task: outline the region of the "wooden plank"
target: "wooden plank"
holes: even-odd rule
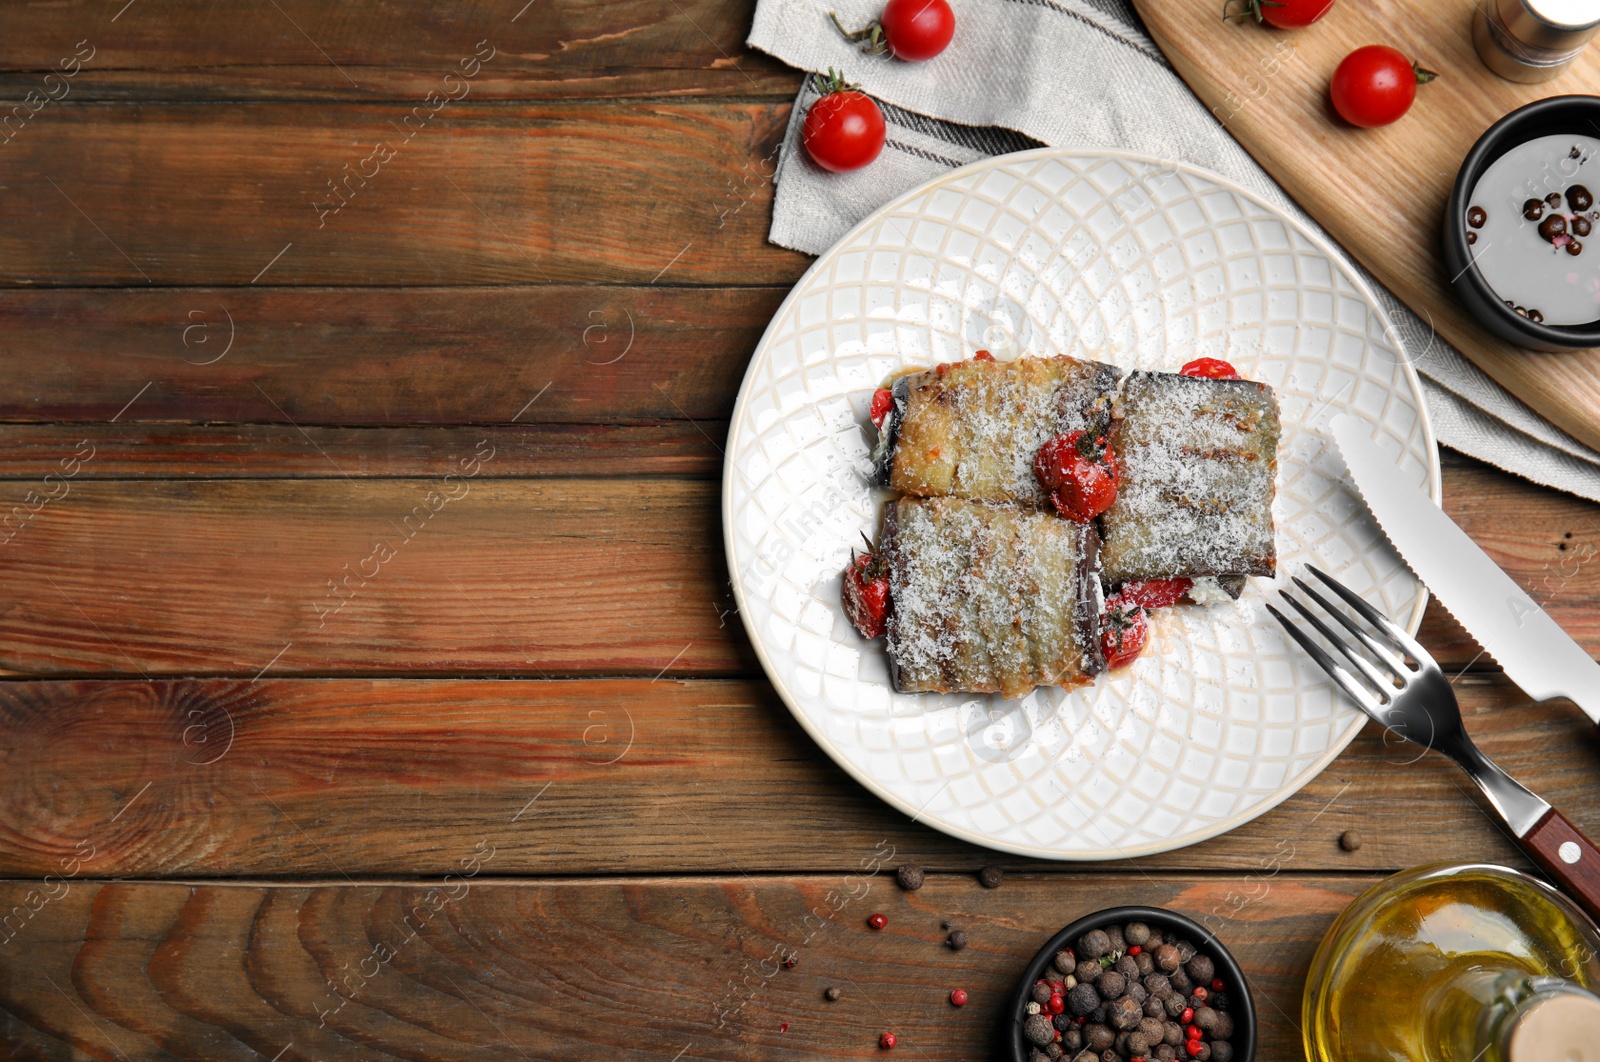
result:
[[[73,100],[270,99],[423,99],[429,91],[442,92],[444,75],[466,70],[459,64],[487,40],[496,51],[471,81],[474,98],[509,99],[568,96],[712,94],[794,96],[801,75],[743,44],[753,15],[753,0],[728,4],[697,0],[661,5],[642,0],[522,8],[523,2],[471,0],[442,7],[417,0],[346,9],[300,0],[231,10],[225,20],[201,0],[135,6],[119,15],[117,5],[71,0],[44,5],[4,5],[0,10],[0,36],[8,45],[0,62],[0,98],[19,101],[32,90]],[[45,72],[77,69],[71,80],[42,83]],[[83,61],[59,65],[77,54]]]
[[[725,421],[684,421],[633,425],[520,423],[515,425],[359,428],[281,425],[0,424],[0,480],[36,480],[59,469],[59,462],[86,441],[95,456],[78,474],[85,479],[314,478],[420,477],[436,470],[444,454],[471,452],[481,439],[496,449],[496,478],[680,476],[707,479],[720,476],[727,425]],[[338,469],[328,462],[327,454],[338,454]]]
[[[96,853],[78,872],[84,877],[399,876],[448,873],[467,824],[489,830],[498,849],[494,873],[534,875],[848,871],[859,852],[886,837],[905,858],[939,871],[971,873],[991,862],[1028,865],[951,838],[888,807],[830,763],[762,681],[272,679],[260,680],[0,682],[0,764],[10,784],[0,791],[0,874],[37,877],[54,871],[82,844]],[[1273,855],[1294,871],[1387,871],[1434,859],[1479,858],[1525,866],[1455,766],[1368,728],[1322,775],[1268,814],[1214,840],[1137,862],[1139,869],[1238,871]],[[1569,814],[1590,835],[1600,834],[1600,810],[1591,797],[1600,754],[1586,719],[1572,705],[1531,706],[1501,678],[1469,677],[1457,681],[1468,727],[1485,752]],[[1337,841],[1347,828],[1359,831],[1365,843],[1352,853]],[[1033,868],[1080,873],[1078,865],[1032,864]]]
[[[1453,345],[1525,402],[1589,446],[1600,447],[1600,353],[1588,351],[1551,355],[1526,352],[1488,334],[1453,295],[1440,250],[1441,223],[1459,166],[1481,132],[1516,107],[1555,94],[1593,92],[1600,79],[1600,49],[1586,51],[1555,81],[1521,85],[1500,79],[1481,64],[1472,44],[1471,23],[1482,5],[1472,0],[1398,0],[1380,5],[1340,3],[1314,26],[1290,34],[1219,20],[1217,6],[1182,0],[1136,0],[1145,24],[1189,85],[1282,187],[1380,280]],[[1355,48],[1376,42],[1390,44],[1443,76],[1419,92],[1411,112],[1389,127],[1364,131],[1337,120],[1328,101],[1328,83],[1339,61]]]
[[[486,447],[439,455],[429,479],[163,482],[54,482],[39,489],[59,494],[17,525],[0,568],[0,665],[15,673],[103,672],[127,675],[300,673],[709,674],[745,671],[754,664],[723,618],[726,580],[720,535],[715,532],[717,485],[701,481],[490,480],[499,451]]]
[[[0,291],[0,422],[225,422],[355,425],[594,423],[728,418],[751,353],[787,291],[779,288],[687,288],[557,285],[532,287],[380,289],[209,289]]]
[[[419,110],[402,104],[264,105],[59,105],[42,112],[5,146],[0,171],[0,285],[465,285],[579,282],[696,284],[792,283],[810,259],[767,243],[773,158],[791,105],[777,101],[581,102],[532,105],[444,101]]]
[[[479,878],[397,885],[229,885],[49,883],[56,894],[0,953],[0,1042],[19,1058],[310,1060],[323,1058],[457,1060],[649,1058],[794,1060],[875,1055],[881,1031],[896,1031],[900,1050],[927,1059],[989,1058],[1004,1004],[1027,959],[1063,924],[1091,911],[1124,904],[1160,905],[1212,921],[1243,968],[1257,1001],[1261,1059],[1299,1058],[1298,1008],[1304,970],[1329,922],[1374,878],[1294,875],[1192,879],[1130,874],[1009,879],[1001,889],[985,890],[969,877],[932,876],[918,893],[900,893],[885,873],[867,874],[880,850],[870,845],[852,855],[854,875],[511,883]],[[501,858],[485,831],[466,825],[450,847],[469,864],[491,874]],[[41,901],[39,884],[18,881],[0,886],[0,910]],[[971,944],[958,953],[943,946],[945,920],[965,928]],[[863,924],[872,909],[887,914],[888,930],[875,933]],[[971,994],[968,1006],[952,1008],[946,997],[958,985]],[[1210,915],[1238,900],[1252,896],[1232,919]],[[843,989],[836,1003],[823,1000],[829,985]]]
[[[67,431],[53,465],[90,453],[73,478],[12,482],[0,489],[0,532],[9,534],[0,575],[0,668],[22,674],[224,674],[250,677],[283,649],[274,673],[321,674],[343,669],[366,673],[654,673],[689,643],[673,674],[724,674],[755,669],[740,626],[730,622],[716,483],[630,478],[630,456],[571,449],[567,475],[605,465],[609,479],[503,480],[548,455],[515,437],[504,465],[497,441],[468,498],[447,503],[392,568],[369,560],[379,540],[399,539],[398,525],[476,444],[405,449],[395,460],[434,472],[434,479],[361,480],[352,469],[372,470],[386,446],[377,432],[306,432],[294,468],[322,465],[324,480],[95,481],[97,463],[123,476],[159,432],[118,424],[79,449],[80,429]],[[1600,534],[1592,504],[1546,491],[1480,466],[1459,466],[1446,484],[1446,510],[1582,644],[1600,653]],[[1436,605],[1422,628],[1424,643],[1451,669],[1492,663]],[[327,585],[350,578],[359,592],[333,620],[319,626],[320,610],[338,606]],[[581,623],[544,610],[576,593],[587,605]],[[195,455],[186,467],[203,474],[237,475]],[[361,564],[382,573],[360,587]],[[714,447],[715,427],[695,423]]]

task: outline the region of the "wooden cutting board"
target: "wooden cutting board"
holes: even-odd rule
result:
[[[1495,76],[1479,61],[1470,36],[1475,0],[1339,0],[1321,21],[1302,30],[1284,31],[1250,22],[1222,21],[1220,0],[1133,0],[1147,27],[1180,74],[1250,153],[1328,232],[1445,339],[1526,403],[1587,445],[1600,449],[1600,350],[1551,354],[1521,350],[1498,339],[1480,327],[1450,290],[1439,245],[1443,215],[1459,165],[1480,134],[1508,111],[1535,99],[1570,93],[1600,93],[1600,42],[1596,42],[1557,79],[1538,85],[1517,85]],[[1339,61],[1358,46],[1390,44],[1442,76],[1419,89],[1412,111],[1395,124],[1372,131],[1343,124],[1328,103],[1328,83]]]

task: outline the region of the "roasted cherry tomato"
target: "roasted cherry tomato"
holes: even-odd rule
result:
[[[1148,609],[1170,607],[1177,604],[1192,588],[1193,582],[1190,578],[1182,578],[1152,579],[1127,583],[1120,588],[1116,597]]]
[[[1333,6],[1334,0],[1228,0],[1225,13],[1226,18],[1252,18],[1259,23],[1264,22],[1282,29],[1292,29],[1301,28],[1317,21]]]
[[[894,402],[892,390],[888,388],[880,388],[875,391],[871,400],[869,415],[875,427],[881,429],[885,419],[893,407]]]
[[[846,29],[833,12],[828,13],[840,31],[849,40],[863,42],[863,50],[871,54],[881,54],[886,51],[903,60],[914,62],[926,61],[940,54],[951,42],[955,29],[955,16],[947,0],[889,0],[879,18],[857,32]]]
[[[980,349],[973,354],[972,360],[976,361],[993,362],[996,360],[993,354],[987,350]]]
[[[1147,611],[1145,607],[1118,594],[1107,600],[1101,629],[1101,646],[1108,668],[1115,669],[1127,665],[1139,656],[1148,638]]]
[[[872,99],[859,91],[857,86],[846,84],[841,75],[830,70],[830,78],[826,84],[827,92],[810,107],[803,124],[802,137],[808,153],[819,166],[833,172],[847,172],[866,166],[877,158],[885,143],[886,127],[881,111]]]
[[[1212,358],[1201,358],[1186,363],[1179,372],[1183,375],[1202,378],[1236,380],[1241,378],[1236,369],[1228,361]]]
[[[1422,68],[1396,49],[1381,45],[1370,45],[1355,50],[1342,60],[1331,79],[1330,93],[1333,106],[1345,120],[1358,127],[1372,128],[1390,124],[1404,115],[1413,103],[1418,85],[1432,80],[1438,75]]]
[[[1115,458],[1103,433],[1086,434],[1082,431],[1073,431],[1056,436],[1041,447],[1035,457],[1034,470],[1038,482],[1048,492],[1052,503],[1060,514],[1078,523],[1086,523],[1110,507],[1117,497],[1119,477]]]
[[[853,554],[851,564],[845,573],[843,587],[843,604],[847,617],[863,637],[871,639],[884,635],[889,601],[889,582],[886,562],[870,553]]]

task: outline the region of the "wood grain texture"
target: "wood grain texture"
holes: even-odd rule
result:
[[[1600,351],[1552,354],[1523,351],[1488,335],[1450,292],[1439,247],[1443,216],[1458,167],[1477,137],[1504,114],[1539,97],[1600,91],[1600,50],[1588,49],[1555,81],[1522,86],[1497,78],[1477,58],[1470,36],[1475,0],[1405,0],[1385,5],[1339,4],[1321,22],[1292,34],[1219,20],[1218,5],[1179,0],[1135,0],[1146,25],[1183,78],[1272,176],[1357,259],[1450,343],[1524,401],[1589,446],[1600,446]],[[1376,42],[1389,43],[1443,76],[1419,92],[1411,112],[1390,127],[1360,130],[1338,120],[1327,101],[1328,82],[1340,59],[1354,48]]]
[[[378,6],[335,8],[309,0],[290,0],[229,10],[225,19],[201,0],[129,7],[73,0],[45,5],[0,6],[0,36],[8,45],[0,59],[0,97],[19,100],[83,40],[95,53],[71,81],[70,100],[422,98],[482,40],[492,41],[498,52],[474,80],[473,96],[492,99],[698,94],[794,96],[800,75],[744,45],[754,1],[679,0],[669,5],[636,0],[524,7],[526,0],[470,0],[441,7],[421,0],[401,0]]]
[[[636,478],[667,475],[703,479],[720,477],[727,426],[725,421],[680,421],[651,424],[576,424],[520,423],[513,425],[356,428],[262,424],[204,425],[0,424],[0,480],[36,480],[58,470],[59,461],[87,440],[95,456],[78,474],[85,479],[317,478],[421,477],[437,470],[441,454],[469,454],[481,439],[495,447],[496,478],[605,477]],[[325,455],[339,454],[336,468]]]
[[[935,870],[972,872],[993,861],[1077,875],[1081,865],[1026,863],[957,841],[888,807],[827,760],[763,681],[598,680],[556,681],[273,679],[0,683],[0,874],[35,877],[58,872],[81,844],[96,851],[78,870],[81,877],[396,876],[448,873],[466,829],[488,830],[499,849],[493,873],[541,875],[839,871],[851,869],[859,852],[886,837],[905,858]],[[1470,857],[1527,865],[1454,764],[1395,742],[1373,725],[1320,776],[1269,814],[1209,842],[1109,868],[1257,871],[1275,858],[1292,871],[1388,871],[1430,860]],[[1504,679],[1468,677],[1458,681],[1467,726],[1484,751],[1591,831],[1600,831],[1600,813],[1590,796],[1600,757],[1582,714],[1570,706],[1531,707]],[[1337,838],[1351,828],[1365,841],[1356,852],[1342,851]]]
[[[931,876],[921,891],[901,894],[886,873],[868,874],[879,848],[859,851],[854,875],[567,882],[421,881],[413,885],[229,885],[49,883],[56,894],[0,953],[0,1044],[16,1059],[368,1059],[447,1060],[683,1058],[799,1060],[874,1056],[881,1031],[896,1031],[902,1052],[928,1059],[988,1058],[1014,977],[1055,930],[1083,913],[1124,904],[1162,905],[1212,923],[1245,972],[1257,1002],[1261,1059],[1299,1058],[1298,1007],[1304,969],[1331,920],[1373,877],[1235,876],[1191,880],[1131,874],[1009,879],[1000,890],[984,890],[970,877]],[[35,882],[0,884],[0,911],[43,899]],[[468,827],[456,845],[462,858],[492,850],[493,840]],[[971,944],[958,953],[943,946],[942,920],[964,927]],[[1252,898],[1230,919],[1209,914],[1247,892]],[[889,928],[875,933],[863,924],[870,909],[886,913]],[[970,1004],[952,1008],[946,996],[957,985],[969,990]],[[843,989],[836,1003],[822,998],[830,984]]]
[[[767,243],[773,157],[789,113],[789,103],[729,101],[619,103],[497,104],[465,99],[420,107],[420,118],[405,104],[51,106],[6,144],[0,164],[0,285],[469,285],[571,282],[705,284],[787,283],[799,276],[810,259]]]
[[[271,660],[274,674],[382,673],[653,674],[673,660],[670,674],[752,673],[757,669],[740,625],[732,621],[715,482],[628,478],[628,454],[567,450],[568,475],[611,461],[606,477],[518,481],[545,452],[510,430],[510,454],[499,450],[500,436],[451,434],[430,451],[410,449],[394,459],[433,475],[426,479],[359,479],[354,469],[372,470],[384,445],[378,431],[306,431],[292,467],[322,466],[319,480],[95,480],[101,466],[128,476],[166,429],[118,424],[97,432],[65,431],[61,453],[33,479],[0,486],[0,611],[0,670],[27,675],[254,675]],[[1600,528],[1593,505],[1536,488],[1481,466],[1457,465],[1446,484],[1446,510],[1581,644],[1600,653]],[[1424,644],[1449,668],[1490,666],[1459,626],[1433,605],[1421,631]],[[481,438],[495,453],[468,487],[442,477],[475,451]],[[443,505],[420,532],[414,510],[442,485],[469,495]],[[85,438],[93,454],[72,479],[45,481],[43,472],[76,454]],[[199,474],[238,475],[193,455],[186,466]],[[692,425],[713,448],[715,425]],[[398,554],[380,565],[380,541]],[[324,623],[320,612],[351,601]]]
[[[301,673],[683,674],[744,672],[754,666],[743,643],[729,636],[723,555],[716,527],[717,484],[668,480],[498,480],[465,477],[462,460],[492,474],[496,450],[438,453],[434,476],[424,480],[56,482],[39,489],[67,493],[39,507],[0,549],[0,666],[13,673],[109,672],[127,675]]]
[[[727,420],[754,345],[788,291],[777,288],[690,288],[543,285],[483,288],[83,290],[0,291],[0,422],[230,422],[313,425],[624,423],[690,419]]]

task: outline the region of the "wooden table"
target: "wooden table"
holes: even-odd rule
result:
[[[1468,857],[1525,865],[1449,763],[1386,746],[1373,728],[1306,790],[1229,836],[1159,857],[1084,867],[1007,861],[906,820],[855,785],[807,740],[763,679],[730,601],[717,515],[721,441],[740,377],[762,327],[808,261],[767,244],[770,165],[799,76],[742,47],[751,5],[707,0],[356,5],[65,0],[0,6],[4,97],[23,102],[0,156],[0,669],[0,1057],[24,1059],[786,1059],[872,1056],[884,1029],[914,1058],[984,1058],[1012,978],[1049,932],[1082,913],[1124,901],[1163,904],[1219,922],[1259,995],[1265,1060],[1297,1057],[1302,971],[1330,919],[1359,891],[1396,868]],[[1446,454],[1446,507],[1583,644],[1600,649],[1600,522],[1594,507]],[[1531,708],[1440,610],[1431,610],[1423,640],[1454,671],[1472,732],[1488,752],[1600,836],[1600,753],[1571,704]],[[926,887],[903,894],[891,878],[902,861],[928,868]],[[974,871],[998,859],[1010,872],[999,890],[981,889]],[[945,921],[965,929],[970,947],[947,950]]]

